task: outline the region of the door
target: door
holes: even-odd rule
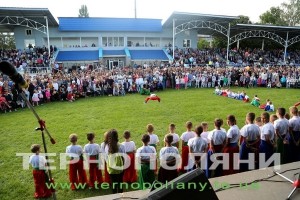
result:
[[[112,60],[107,60],[107,66],[109,70],[112,70],[114,68],[118,68],[116,67],[123,68],[124,64],[124,62],[120,60],[110,59]]]
[[[33,47],[35,47],[35,39],[25,39],[24,42],[25,48],[29,48],[30,45],[31,49]]]

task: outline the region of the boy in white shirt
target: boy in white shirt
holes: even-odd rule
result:
[[[102,174],[101,171],[98,166],[99,162],[99,157],[101,152],[100,147],[99,145],[94,143],[95,134],[93,133],[88,133],[87,136],[89,143],[84,146],[84,153],[86,154],[88,162],[89,162],[89,186],[90,188],[94,188],[96,184],[95,185],[96,180],[98,184],[102,183],[103,182],[102,178]]]
[[[227,118],[227,123],[230,128],[227,132],[226,137],[227,137],[225,147],[223,153],[225,153],[229,154],[229,169],[223,170],[223,175],[228,175],[238,173],[238,170],[234,170],[234,154],[238,154],[239,152],[239,148],[238,143],[240,136],[240,131],[237,125],[236,124],[236,119],[234,115],[229,115]]]
[[[156,160],[156,149],[152,146],[148,145],[149,141],[150,143],[150,138],[149,134],[144,134],[142,137],[143,146],[137,149],[136,154],[136,158],[138,161],[140,165],[140,169],[138,171],[138,180],[140,188],[141,189],[145,189],[142,187],[146,184],[143,183],[148,183],[152,184],[155,180],[155,175],[154,171],[155,171],[152,166],[153,166],[153,160]]]
[[[154,133],[154,126],[152,124],[148,124],[147,126],[147,130],[148,134],[150,137],[149,145],[154,147],[156,150],[157,145],[159,145],[159,140],[158,136]]]
[[[187,144],[188,144],[189,139],[194,138],[196,135],[197,134],[193,131],[192,130],[193,125],[192,122],[188,121],[187,123],[186,121],[186,127],[187,131],[182,134],[180,138],[181,138],[182,142],[182,161],[180,170],[183,172],[184,172],[187,170],[185,169],[188,165],[188,161],[189,149]]]
[[[293,106],[289,108],[289,109],[291,117],[289,120],[289,131],[290,137],[289,142],[291,153],[290,162],[293,162],[300,161],[300,118],[298,114],[298,108]]]
[[[211,170],[209,170],[209,169],[212,164],[212,162],[210,158],[214,153],[222,153],[224,146],[226,142],[226,131],[221,130],[221,127],[223,123],[223,120],[218,118],[214,120],[215,128],[215,129],[209,133],[208,138],[209,141],[210,139],[210,149],[208,150],[207,161],[207,169],[206,174],[208,178],[211,178],[212,174],[213,171],[214,171],[214,177],[217,177],[222,175],[222,166],[219,165],[215,170]]]
[[[261,114],[261,118],[263,125],[261,129],[261,142],[259,148],[259,152],[265,154],[265,160],[267,160],[272,156],[274,152],[273,150],[274,146],[275,134],[275,130],[273,125],[270,121],[270,116],[268,112],[265,112]]]
[[[83,150],[81,146],[76,144],[78,139],[78,136],[75,134],[71,134],[69,137],[71,143],[72,144],[66,147],[66,152],[69,156],[71,159],[69,166],[69,179],[71,184],[71,189],[73,190],[77,189],[75,187],[75,184],[78,185],[78,183],[84,184],[87,183],[87,178],[86,173],[83,167]],[[75,159],[77,159],[77,160],[73,162],[75,163],[71,162]]]
[[[201,167],[201,157],[199,156],[193,155],[193,153],[206,153],[208,149],[208,144],[206,140],[202,138],[203,130],[204,132],[204,127],[201,125],[195,128],[196,137],[192,138],[188,141],[189,151],[189,167],[191,167],[194,169],[200,167]]]
[[[41,146],[38,144],[33,144],[31,147],[31,152],[34,153],[34,154],[30,156],[29,161],[33,168],[33,174],[35,189],[34,198],[40,199],[41,198],[48,198],[52,196],[52,191],[46,186],[46,182],[48,182],[50,181],[46,173],[46,168],[47,162],[44,156],[39,155],[41,150],[40,151]]]
[[[176,162],[177,159],[178,161],[179,156],[179,152],[177,148],[171,145],[173,141],[173,135],[171,134],[167,134],[164,139],[165,144],[166,146],[161,149],[160,152],[160,160],[161,164],[158,175],[158,181],[162,182],[160,183],[165,183],[166,181],[170,181],[177,177],[178,176],[177,167],[175,166]],[[169,167],[173,167],[175,169],[165,169],[162,164],[163,163]]]
[[[128,168],[124,170],[123,181],[124,182],[128,183],[132,183],[137,181],[137,176],[135,168],[135,155],[136,147],[134,142],[130,140],[130,133],[129,131],[125,131],[123,135],[125,140],[122,144],[125,146],[125,150],[126,154],[130,157],[130,165]]]
[[[285,108],[278,108],[276,114],[278,118],[278,119],[274,121],[274,125],[276,137],[276,153],[280,153],[281,163],[281,164],[285,164],[287,163],[288,151],[288,137],[289,125],[289,121],[284,117],[286,112]]]
[[[208,144],[209,146],[210,141],[208,141],[208,133],[209,135],[208,127],[208,123],[206,122],[202,122],[201,125],[203,128],[203,132],[201,134],[201,138],[203,138]]]
[[[171,123],[169,126],[170,135],[171,133],[173,137],[173,139],[171,145],[176,147],[179,148],[179,136],[176,132],[175,134],[175,128],[176,130],[175,124]]]

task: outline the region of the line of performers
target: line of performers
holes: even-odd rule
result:
[[[241,100],[245,102],[249,102],[249,97],[244,91],[238,92],[240,91],[236,92],[235,92],[229,89],[225,89],[217,87],[215,87],[214,94],[221,96],[222,96],[238,100]]]
[[[96,188],[97,184],[106,183],[113,185],[112,190],[113,193],[122,193],[123,189],[121,185],[124,182],[129,183],[138,182],[140,189],[144,189],[145,183],[152,184],[156,179],[161,182],[171,181],[179,175],[201,166],[205,162],[206,170],[206,175],[208,178],[237,173],[252,170],[247,161],[250,157],[250,153],[255,154],[254,162],[255,169],[259,168],[259,153],[265,155],[265,162],[276,152],[281,154],[281,164],[298,161],[300,161],[300,119],[297,107],[294,106],[289,109],[291,116],[290,120],[285,118],[286,112],[284,108],[278,108],[276,114],[278,119],[271,123],[269,112],[263,112],[260,117],[255,118],[255,113],[248,113],[246,116],[246,123],[240,130],[237,125],[235,115],[229,115],[226,120],[228,126],[230,127],[228,131],[222,128],[223,123],[223,119],[215,119],[214,124],[214,130],[208,132],[208,123],[204,122],[194,128],[192,122],[186,122],[186,130],[180,137],[176,132],[175,124],[169,124],[169,132],[164,138],[164,144],[158,154],[159,138],[154,132],[154,127],[151,123],[147,125],[147,133],[141,136],[142,146],[136,149],[136,145],[131,139],[129,130],[124,132],[124,142],[120,143],[117,130],[113,129],[105,133],[104,141],[100,145],[95,142],[95,133],[87,133],[88,143],[83,148],[77,144],[78,138],[76,134],[71,134],[69,138],[71,143],[66,149],[66,153],[70,156],[69,167],[69,179],[72,190],[76,190],[79,183],[83,184],[91,188]],[[33,174],[35,186],[35,198],[42,198],[48,197],[52,191],[45,186],[46,175],[45,170],[40,166],[46,166],[46,161],[44,157],[40,155],[40,145],[32,145],[32,149],[33,155],[29,158],[33,168]],[[211,169],[213,157],[217,153],[227,153],[229,160],[229,168],[225,170],[221,164],[216,169]],[[99,168],[99,155],[106,155],[104,169]],[[239,169],[234,169],[234,153],[239,154]],[[131,160],[125,160],[120,156],[111,156],[117,153],[126,153]],[[89,179],[84,168],[84,156],[88,164]],[[199,153],[205,153],[207,159],[203,159]],[[121,168],[126,162],[130,165],[125,169]],[[157,152],[160,162],[160,167],[158,167],[157,156]],[[134,167],[137,160],[139,168]],[[181,155],[178,147],[181,146]],[[181,162],[177,162],[181,156]],[[114,166],[120,166],[117,170]],[[257,123],[261,120],[261,124]],[[196,154],[200,156],[192,156]]]
[[[249,96],[243,91],[239,92],[235,92],[229,89],[221,89],[218,87],[216,87],[214,93],[214,94],[238,100],[241,100],[245,102],[246,103],[248,103],[250,100]],[[275,111],[274,104],[268,99],[266,100],[266,104],[262,104],[261,106],[260,100],[257,96],[256,94],[250,103],[250,104],[266,111],[273,112]],[[298,105],[298,103],[295,104],[296,108],[299,104],[300,106],[300,101]]]

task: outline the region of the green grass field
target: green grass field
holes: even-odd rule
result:
[[[49,153],[64,153],[67,145],[69,145],[68,136],[72,133],[77,133],[79,137],[78,143],[82,146],[87,143],[86,137],[86,133],[93,132],[96,134],[96,142],[101,143],[103,139],[103,133],[109,129],[114,128],[118,130],[120,141],[123,141],[122,134],[124,130],[131,130],[132,138],[136,143],[137,147],[141,146],[140,137],[145,132],[147,123],[152,123],[155,128],[155,132],[162,142],[164,134],[168,133],[168,126],[171,122],[176,124],[176,131],[180,136],[185,130],[185,121],[192,121],[195,125],[205,121],[209,123],[209,129],[213,129],[213,119],[218,118],[225,119],[228,114],[234,114],[237,118],[239,128],[244,124],[246,112],[254,112],[258,115],[263,111],[252,106],[248,103],[219,96],[213,95],[213,89],[190,89],[181,91],[172,90],[168,90],[157,93],[162,100],[161,103],[154,101],[149,101],[148,104],[144,104],[145,97],[137,94],[133,95],[127,95],[123,97],[91,97],[79,100],[73,103],[67,102],[58,102],[35,107],[37,112],[44,121],[45,119],[48,130],[56,140],[56,144],[52,145],[47,136],[46,139]],[[41,133],[34,130],[38,125],[37,120],[29,109],[22,109],[16,112],[0,114],[0,133],[1,137],[0,144],[0,194],[1,200],[24,199],[33,199],[34,188],[31,169],[27,170],[22,170],[22,158],[16,156],[16,153],[30,153],[30,146],[34,143],[42,144]],[[276,108],[281,107],[288,108],[299,100],[299,90],[293,89],[272,89],[261,88],[257,89],[244,89],[251,98],[257,93],[263,103],[267,98],[271,99]],[[111,190],[92,190],[72,191],[59,189],[57,192],[57,199],[62,200],[76,199],[81,198],[109,194]],[[68,182],[68,170],[59,170],[59,157],[53,157],[55,163],[53,164],[57,169],[52,171],[56,183],[64,183]],[[233,88],[234,91],[243,90],[240,88]],[[224,125],[224,129],[228,129],[228,125]]]

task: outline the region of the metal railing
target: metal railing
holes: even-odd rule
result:
[[[45,74],[50,73],[52,72],[52,68],[50,67],[26,67],[26,68],[21,70],[17,70],[18,72],[22,74],[22,73],[37,74]]]

